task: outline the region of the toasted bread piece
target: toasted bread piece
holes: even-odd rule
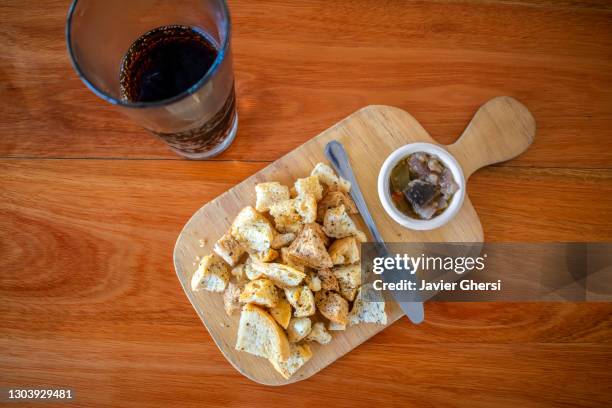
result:
[[[239,300],[241,289],[238,285],[230,281],[228,285],[223,294],[224,308],[228,316],[230,316],[241,309],[241,305]]]
[[[335,292],[329,291],[321,291],[317,292],[316,301],[316,306],[320,313],[329,320],[341,324],[346,325],[348,318],[348,304],[347,300]]]
[[[311,320],[307,317],[301,317],[297,318],[295,317],[290,320],[287,328],[287,332],[288,340],[292,343],[296,343],[304,338],[310,333],[311,329]]]
[[[258,279],[265,276],[264,275],[259,268],[256,270],[253,266],[253,262],[258,262],[256,258],[251,257],[250,256],[244,264],[244,273],[246,277],[250,280],[253,280]]]
[[[296,210],[300,216],[302,224],[306,224],[315,222],[317,214],[317,201],[314,195],[310,194],[303,194],[294,199],[294,203]]]
[[[248,279],[246,275],[245,268],[245,263],[240,263],[231,269],[230,273],[235,279],[237,283],[241,283],[247,281]]]
[[[361,264],[355,264],[353,265],[346,265],[334,267],[332,271],[338,281],[340,289],[340,294],[349,301],[353,301],[355,297],[358,287],[361,286]]]
[[[315,341],[323,345],[328,344],[332,340],[332,336],[327,330],[323,322],[318,322],[313,324],[310,332],[305,338],[306,341]]]
[[[355,298],[357,291],[358,288],[350,287],[344,287],[341,285],[340,289],[340,293],[343,297],[349,301],[353,301]]]
[[[321,269],[317,271],[317,273],[321,281],[321,286],[322,290],[329,290],[338,292],[340,289],[339,284],[331,268],[324,268],[326,269]]]
[[[281,327],[287,329],[290,320],[292,315],[292,308],[290,304],[287,300],[283,292],[279,292],[279,299],[276,305],[269,309],[272,316]]]
[[[307,344],[300,344],[290,343],[290,353],[289,358],[286,362],[270,359],[270,361],[273,366],[285,379],[289,379],[294,374],[312,357],[312,352],[310,348]]]
[[[312,292],[316,292],[321,290],[322,286],[321,281],[317,273],[309,269],[306,273],[305,282],[306,284]]]
[[[270,209],[270,214],[274,219],[274,223],[277,230],[283,233],[298,233],[302,226],[302,218],[297,210],[294,199],[290,199],[274,204]]]
[[[193,291],[207,290],[214,292],[223,292],[229,280],[230,273],[228,265],[223,260],[223,259],[214,253],[203,257],[200,262],[198,268],[193,275],[191,281],[191,287]]]
[[[337,266],[332,269],[334,275],[337,279],[340,285],[340,287],[345,286],[358,288],[361,284],[361,264],[353,264],[351,265],[345,265]]]
[[[312,194],[317,202],[322,199],[323,189],[321,185],[317,176],[309,176],[309,177],[298,179],[294,184],[295,189],[298,197],[303,196],[307,194]]]
[[[268,211],[272,205],[289,199],[289,188],[277,182],[267,182],[265,183],[260,183],[255,186],[256,196],[256,210],[261,212]]]
[[[387,324],[387,316],[385,310],[385,302],[381,295],[374,302],[372,299],[364,300],[362,294],[362,288],[359,288],[351,310],[349,314],[349,324],[353,325],[361,323],[371,323],[383,325]]]
[[[277,250],[287,246],[295,239],[296,235],[295,233],[285,233],[283,234],[277,234],[271,244],[272,248]]]
[[[266,311],[255,305],[251,304],[247,304],[242,308],[237,336],[236,350],[248,352],[255,355],[269,359],[283,362],[288,360],[290,355],[290,349],[288,340],[285,333],[271,316]]]
[[[322,242],[324,243],[325,247],[328,247],[331,241],[330,237],[327,236],[324,231],[322,226],[320,224],[316,223],[312,223],[308,225],[310,226],[308,227],[312,229],[312,233],[317,235]]]
[[[261,252],[255,252],[250,255],[252,257],[256,260],[262,262],[271,262],[278,258],[279,254],[277,250],[270,248],[268,250]]]
[[[246,249],[242,246],[240,242],[234,238],[230,233],[226,233],[216,242],[214,246],[213,251],[222,258],[225,262],[231,266],[238,264],[243,255],[246,253]]]
[[[363,231],[359,230],[357,230],[354,234],[354,235],[358,242],[359,242],[363,243],[368,241],[367,236]]]
[[[310,223],[315,221],[317,213],[317,202],[313,194],[305,193],[293,199],[286,200],[275,204],[270,208],[270,214],[273,216],[276,227],[279,231],[287,233],[297,233],[305,223]]]
[[[297,286],[299,287],[285,288],[285,296],[294,309],[294,317],[305,317],[313,315],[316,311],[315,300],[313,293],[307,286]]]
[[[346,324],[337,323],[337,322],[330,321],[328,324],[328,330],[333,331],[342,331],[346,330]]]
[[[268,219],[258,212],[252,207],[249,206],[242,209],[232,224],[230,231],[231,235],[247,249],[253,252],[260,252],[265,253],[270,248],[276,232]]]
[[[317,269],[326,268],[333,266],[332,261],[325,247],[325,243],[321,238],[319,224],[312,223],[304,226],[296,238],[289,247],[289,256],[303,263],[307,266]]]
[[[304,264],[297,259],[293,258],[290,253],[288,247],[284,247],[280,249],[281,255],[281,263],[282,263],[293,268],[305,273],[307,268]]]
[[[325,213],[328,209],[338,207],[341,205],[344,205],[347,213],[352,214],[357,214],[358,212],[357,208],[351,197],[347,194],[339,191],[328,191],[324,196],[318,204],[317,211],[317,222],[323,222]]]
[[[327,165],[323,163],[318,163],[312,171],[310,175],[317,176],[320,182],[328,187],[332,191],[349,192],[352,184],[348,181],[336,175],[332,168]]]
[[[301,283],[305,277],[304,273],[289,266],[277,263],[264,263],[253,260],[251,267],[257,272],[265,276],[281,288],[295,287]]]
[[[359,247],[356,239],[354,236],[344,237],[333,242],[329,248],[328,251],[334,265],[354,264],[360,261]]]
[[[240,295],[239,300],[242,303],[251,303],[270,308],[275,306],[279,300],[279,296],[276,288],[274,284],[271,280],[265,278],[261,278],[248,282],[245,286]]]
[[[323,230],[328,236],[336,238],[342,238],[356,234],[359,230],[357,228],[355,223],[347,212],[344,204],[337,207],[328,209],[325,214],[324,219],[324,225]]]

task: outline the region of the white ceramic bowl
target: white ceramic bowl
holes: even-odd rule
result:
[[[462,206],[465,195],[465,178],[461,167],[455,158],[446,150],[440,146],[428,143],[412,143],[401,147],[394,151],[385,161],[380,170],[378,178],[378,195],[385,210],[391,218],[404,227],[415,230],[430,230],[441,227],[448,222],[458,213]],[[395,206],[392,201],[390,193],[390,175],[392,170],[399,161],[411,154],[417,152],[423,152],[437,156],[442,163],[451,171],[455,181],[458,185],[458,189],[453,196],[449,205],[442,213],[429,220],[423,220],[410,217],[400,212]]]

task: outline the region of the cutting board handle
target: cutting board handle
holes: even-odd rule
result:
[[[447,148],[461,164],[466,179],[477,170],[485,166],[514,158],[526,150],[535,139],[536,126],[534,118],[527,108],[515,99],[507,96],[500,96],[490,100],[480,107],[471,121],[459,139]]]

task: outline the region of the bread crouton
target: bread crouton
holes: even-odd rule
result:
[[[347,212],[344,204],[337,207],[328,209],[325,214],[323,224],[324,225],[323,230],[328,236],[336,238],[342,238],[353,235],[358,231],[355,223]]]
[[[288,246],[295,239],[296,235],[295,233],[286,233],[282,234],[277,234],[274,238],[270,246],[274,249],[280,249],[280,248]]]
[[[309,177],[298,179],[294,184],[295,189],[298,197],[308,194],[312,194],[317,202],[322,198],[323,189],[321,185],[317,176],[309,176]]]
[[[325,233],[322,226],[320,224],[316,223],[312,223],[308,225],[310,229],[311,229],[313,234],[316,234],[323,243],[326,248],[329,244],[331,240]]]
[[[320,313],[329,320],[338,323],[346,325],[348,318],[348,304],[347,300],[335,292],[327,291],[317,292],[316,301],[316,306]]]
[[[308,266],[316,269],[327,268],[333,266],[332,261],[325,247],[325,242],[321,239],[320,226],[315,223],[311,223],[304,226],[296,238],[289,247],[288,255]]]
[[[301,283],[305,277],[304,273],[289,266],[277,263],[263,263],[254,260],[251,264],[251,267],[257,272],[263,275],[274,282],[278,286],[281,288],[295,287]]]
[[[323,322],[318,322],[313,325],[309,334],[305,338],[306,341],[315,341],[323,345],[328,344],[332,340],[332,336],[327,330]]]
[[[346,324],[337,323],[337,322],[330,321],[328,324],[328,330],[333,331],[342,331],[346,330]]]
[[[278,301],[275,306],[269,309],[270,313],[279,325],[285,329],[287,329],[290,320],[292,315],[292,308],[290,304],[285,297],[283,292],[279,292],[279,297]]]
[[[241,263],[232,268],[230,272],[231,274],[235,279],[237,283],[241,283],[247,281],[248,278],[247,278],[245,270],[245,263]]]
[[[322,290],[329,290],[338,292],[340,290],[338,282],[336,278],[333,273],[332,269],[328,268],[317,270],[317,274],[320,279],[321,285]]]
[[[329,190],[334,191],[349,192],[352,184],[348,181],[336,175],[336,174],[331,167],[323,163],[318,163],[312,171],[311,174],[313,176],[317,176],[320,182],[321,183],[327,186]]]
[[[270,209],[270,214],[273,218],[277,230],[283,233],[298,233],[302,226],[302,218],[295,205],[295,201],[291,199],[274,204]]]
[[[349,314],[349,321],[350,325],[353,325],[361,323],[371,323],[383,325],[387,324],[387,316],[385,312],[385,302],[381,295],[380,299],[376,299],[377,301],[371,300],[373,299],[364,300],[362,294],[362,288],[359,288],[352,308]]]
[[[224,292],[223,296],[224,308],[227,315],[230,316],[241,309],[241,305],[239,301],[239,297],[241,292],[239,285],[229,282],[227,287]]]
[[[352,199],[348,194],[338,191],[328,191],[322,199],[318,204],[317,211],[317,222],[323,222],[325,213],[328,209],[338,207],[341,205],[344,205],[347,213],[352,214],[357,214],[358,212],[355,204]]]
[[[297,233],[305,223],[310,223],[315,221],[317,214],[317,202],[313,194],[305,193],[293,199],[286,200],[275,204],[270,208],[270,214],[274,219],[275,225],[279,232],[290,233]]]
[[[273,366],[285,379],[289,379],[293,375],[312,357],[312,352],[310,348],[307,344],[300,344],[290,343],[290,352],[288,360],[284,362],[272,359],[269,360]]]
[[[279,254],[275,249],[269,248],[268,250],[261,252],[255,252],[250,255],[252,257],[256,260],[262,262],[271,262],[278,258]]]
[[[234,238],[230,233],[226,233],[216,242],[214,246],[213,251],[222,258],[225,262],[231,266],[238,264],[243,255],[246,253],[246,249],[242,246],[240,242]]]
[[[356,238],[352,236],[339,239],[333,242],[329,248],[328,251],[334,265],[354,264],[360,261],[359,247]]]
[[[321,290],[321,281],[319,277],[316,272],[310,270],[306,272],[305,282],[306,284],[312,292],[316,292]]]
[[[357,230],[354,234],[354,235],[358,242],[363,243],[368,241],[367,236],[363,231],[359,230]]]
[[[253,262],[257,262],[257,260],[253,258],[249,257],[245,263],[244,264],[244,274],[249,280],[253,280],[258,279],[264,276],[264,274],[258,269],[256,270],[253,266]]]
[[[340,285],[340,293],[343,297],[349,301],[353,301],[356,295],[357,291],[358,288],[353,287],[349,287]]]
[[[317,201],[313,194],[303,194],[294,199],[294,203],[297,213],[300,215],[302,224],[306,224],[315,222],[317,214]]]
[[[273,307],[279,302],[279,296],[276,288],[271,280],[265,278],[261,278],[248,282],[245,286],[240,295],[239,300],[242,303],[251,303],[266,307]]]
[[[297,259],[293,258],[290,253],[288,247],[284,247],[280,249],[281,255],[281,263],[282,263],[289,266],[302,272],[306,272],[306,266],[301,262]]]
[[[358,287],[361,286],[361,265],[359,264],[352,265],[338,266],[333,268],[333,273],[338,281],[340,289],[340,294],[349,301],[353,301],[355,297]]]
[[[287,328],[287,334],[289,342],[294,343],[298,342],[304,338],[310,333],[311,329],[311,320],[307,317],[301,317],[297,318],[293,317],[290,321]]]
[[[268,211],[272,205],[289,199],[289,188],[277,182],[267,182],[265,183],[260,183],[255,186],[256,196],[256,210],[261,212]]]
[[[205,290],[215,292],[222,292],[224,291],[229,280],[230,273],[228,265],[223,260],[223,259],[214,253],[203,257],[200,262],[198,268],[193,275],[191,281],[191,287],[193,291]]]
[[[316,311],[315,300],[313,293],[307,286],[297,286],[299,287],[285,288],[285,295],[288,301],[294,307],[294,317],[305,317],[313,315]]]
[[[253,252],[266,252],[270,247],[276,232],[268,219],[258,212],[252,207],[248,206],[241,210],[233,222],[230,231],[231,235],[247,249]]]
[[[289,343],[285,333],[271,316],[266,311],[255,305],[251,304],[247,304],[242,308],[237,336],[236,346],[236,350],[248,352],[252,354],[272,360],[285,362],[289,359],[290,353]]]

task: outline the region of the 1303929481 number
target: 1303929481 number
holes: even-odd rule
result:
[[[2,398],[0,402],[5,401],[3,402],[19,400],[63,400],[74,399],[74,393],[73,389],[63,388],[58,389],[54,388],[4,388],[2,394]]]

